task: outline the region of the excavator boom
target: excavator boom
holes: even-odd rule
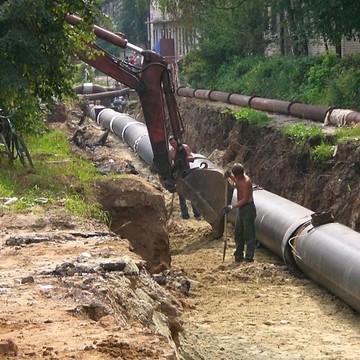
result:
[[[201,164],[206,164],[206,168],[195,167],[187,176],[175,181],[169,158],[169,153],[167,129],[167,116],[170,120],[170,124],[172,134],[178,143],[182,144],[183,125],[179,113],[174,93],[174,89],[167,63],[161,55],[152,51],[144,50],[137,46],[130,44],[124,35],[115,33],[96,25],[92,25],[93,31],[96,36],[121,48],[127,48],[140,54],[143,60],[141,67],[131,65],[124,61],[117,58],[95,44],[86,43],[90,51],[77,53],[80,59],[105,74],[134,90],[138,93],[142,108],[153,155],[153,160],[152,164],[159,176],[162,185],[171,192],[176,191],[194,203],[206,221],[212,225],[214,237],[221,237],[223,229],[222,201],[225,187],[225,183],[221,169],[207,169],[208,165],[201,159]],[[65,20],[75,27],[83,21],[80,17],[69,13]]]
[[[90,50],[95,50],[90,54],[83,52],[78,54],[80,59],[95,68],[125,85],[137,91],[140,99],[149,136],[154,156],[153,161],[153,165],[160,178],[163,185],[171,192],[175,192],[175,184],[172,173],[168,153],[168,146],[166,126],[168,113],[172,133],[177,140],[181,142],[182,135],[184,131],[181,119],[179,115],[174,93],[174,89],[167,64],[161,55],[149,50],[145,50],[135,45],[130,44],[124,36],[112,32],[97,25],[93,25],[93,30],[96,36],[103,39],[121,48],[127,48],[140,54],[143,58],[142,64],[141,68],[131,66],[124,61],[117,58],[107,52],[95,44],[87,44]],[[75,26],[83,21],[81,18],[73,14],[68,14],[65,19],[70,24]]]

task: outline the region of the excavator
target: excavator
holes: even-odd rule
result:
[[[150,50],[145,50],[128,42],[124,34],[115,33],[98,25],[92,25],[95,36],[123,49],[128,49],[142,56],[142,62],[141,66],[135,66],[116,57],[94,43],[86,44],[92,52],[78,52],[78,56],[81,60],[126,86],[136,91],[139,97],[153,153],[153,166],[164,188],[172,193],[178,192],[193,203],[207,222],[212,226],[212,236],[217,239],[223,235],[224,225],[223,207],[226,200],[231,200],[232,194],[225,185],[227,181],[223,175],[223,171],[201,156],[191,166],[190,172],[179,171],[185,162],[185,158],[173,168],[169,160],[169,149],[167,129],[171,128],[171,133],[181,148],[184,127],[179,112],[174,92],[174,88],[168,64],[160,54]],[[82,18],[74,14],[67,14],[65,19],[71,26],[78,26],[83,22]],[[183,175],[178,176],[179,172]]]

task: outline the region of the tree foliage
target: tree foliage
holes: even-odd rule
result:
[[[27,0],[1,0],[0,6],[0,107],[9,112],[17,109],[16,113],[30,122],[29,114],[33,120],[36,114],[40,114],[40,110],[43,104],[50,105],[57,101],[65,98],[73,93],[72,74],[76,50],[80,48],[83,40],[90,40],[92,32],[84,26],[80,29],[72,30],[65,20],[65,14],[70,13],[77,13],[90,24],[100,15],[100,9],[96,0],[83,1],[79,0],[39,0],[35,1]]]
[[[359,16],[360,8],[360,2],[356,0],[320,0],[314,1],[308,0],[304,0],[305,5],[309,10],[311,18],[313,21],[313,27],[314,33],[324,36],[333,45],[338,45],[343,35],[349,39],[359,39],[360,27],[360,20]]]
[[[150,2],[147,0],[118,0],[116,7],[115,15],[114,19],[114,23],[117,30],[124,33],[127,37],[130,42],[136,45],[141,46],[145,48],[149,48],[148,40],[148,36],[147,23],[149,15],[149,8]]]

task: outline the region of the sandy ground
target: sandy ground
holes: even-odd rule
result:
[[[190,295],[185,301],[187,305],[183,316],[186,332],[186,340],[196,347],[198,354],[192,354],[193,358],[210,360],[223,359],[231,360],[278,359],[313,359],[354,360],[360,358],[360,328],[359,315],[336,297],[309,279],[295,277],[278,257],[272,254],[264,247],[257,249],[254,263],[244,263],[238,264],[233,261],[234,244],[231,224],[228,225],[228,246],[224,263],[222,259],[223,253],[223,239],[211,240],[209,225],[203,221],[179,219],[170,224],[173,267],[184,269],[188,277],[193,280]]]

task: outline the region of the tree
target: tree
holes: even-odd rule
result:
[[[357,0],[317,0],[319,1],[303,0],[308,10],[312,20],[312,26],[314,37],[320,37],[331,45],[337,47],[338,51],[338,55],[342,55],[339,52],[339,46],[344,35],[347,39],[360,40],[360,20],[359,16],[360,8],[360,2]]]
[[[148,36],[147,21],[149,21],[149,1],[140,0],[119,0],[116,7],[115,15],[114,20],[115,28],[119,31],[124,33],[127,37],[129,41],[134,44],[145,48],[149,48],[148,40]]]
[[[76,51],[81,49],[84,40],[92,40],[92,32],[89,27],[84,26],[79,29],[73,30],[64,20],[67,13],[78,13],[88,24],[92,24],[101,13],[96,0],[83,1],[79,0],[58,0],[54,1],[42,0],[33,1],[1,0],[0,6],[0,107],[9,112],[18,107],[17,114],[29,122],[41,113],[42,104],[51,106],[58,100],[62,100],[73,94],[73,85],[72,81],[75,56]]]

